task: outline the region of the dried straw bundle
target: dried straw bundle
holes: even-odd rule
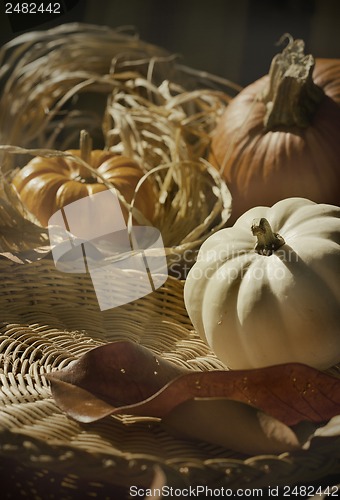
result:
[[[40,227],[37,222],[21,203],[16,193],[12,187],[0,174],[0,253],[21,253],[44,246],[48,243],[47,232],[44,228]],[[38,256],[38,249],[36,256]]]
[[[210,133],[216,125],[216,121],[229,101],[229,96],[222,92],[205,89],[201,89],[188,91],[183,87],[168,80],[163,80],[159,87],[145,78],[130,79],[120,88],[115,88],[108,102],[104,124],[104,129],[108,144],[112,150],[116,150],[131,156],[137,156],[149,169],[161,163],[183,160],[197,159],[205,155],[208,146],[210,142]]]
[[[213,232],[224,226],[230,215],[231,209],[231,194],[216,170],[205,161],[186,160],[160,165],[152,169],[144,175],[136,187],[134,197],[129,204],[123,196],[112,184],[103,178],[102,182],[115,191],[121,202],[129,211],[128,227],[131,228],[133,216],[140,224],[151,224],[133,205],[140,187],[147,177],[155,177],[154,187],[158,194],[154,218],[151,223],[160,230],[163,238],[170,271],[178,277],[183,277],[195,261],[197,251],[203,241]],[[16,192],[9,182],[1,175],[0,183],[0,252],[21,253],[26,250],[46,245],[46,252],[49,250],[47,232],[25,208],[20,201]],[[44,149],[29,149],[13,146],[0,145],[0,150],[14,156],[26,154],[44,157],[71,157],[76,162],[84,163],[91,172],[97,172],[80,158],[63,151]]]
[[[114,74],[114,58],[121,54],[132,59],[166,56],[165,51],[140,41],[137,37],[103,27],[89,25],[67,24],[47,31],[27,33],[16,38],[3,47],[0,53],[0,83],[2,87],[2,94],[0,102],[0,139],[2,143],[15,144],[23,146],[50,147],[58,146],[62,149],[69,147],[75,135],[69,137],[69,131],[85,126],[93,130],[100,128],[105,97],[119,81],[120,77]],[[85,102],[78,102],[82,94],[86,97]],[[104,101],[99,97],[104,96]]]
[[[187,250],[197,249],[208,235],[225,224],[230,215],[231,199],[229,191],[219,175],[204,158],[210,139],[210,134],[237,87],[222,79],[179,65],[176,57],[159,48],[144,42],[123,30],[114,30],[104,27],[69,23],[45,32],[28,33],[13,40],[0,51],[2,93],[0,99],[0,147],[4,154],[1,169],[10,180],[16,168],[27,162],[27,153],[31,155],[49,156],[53,150],[58,157],[66,148],[76,148],[80,130],[86,128],[94,138],[95,147],[108,149],[135,158],[144,169],[145,175],[141,183],[148,177],[153,181],[158,197],[153,224],[161,230],[169,257],[169,263],[179,261]],[[129,210],[135,212],[133,199]]]
[[[159,201],[154,222],[161,231],[166,245],[174,248],[167,250],[177,262],[178,254],[198,247],[210,231],[214,231],[223,226],[230,216],[231,197],[228,189],[216,171],[203,159],[210,141],[210,133],[214,128],[219,115],[230,98],[222,91],[206,89],[186,90],[183,86],[165,79],[159,86],[146,78],[141,77],[127,80],[121,88],[115,88],[108,102],[103,125],[108,146],[112,150],[134,158],[147,169],[157,188]],[[188,252],[186,258],[188,264]]]
[[[66,149],[78,141],[79,129],[86,128],[93,134],[100,130],[107,97],[113,89],[120,88],[120,81],[143,76],[158,82],[168,79],[194,86],[201,80],[203,85],[219,85],[228,93],[236,90],[229,82],[199,72],[191,74],[193,70],[177,64],[175,56],[160,48],[140,40],[136,34],[132,34],[126,29],[111,29],[107,27],[74,23],[62,25],[47,31],[30,32],[13,39],[0,50],[0,143],[19,145],[23,147],[42,147]]]

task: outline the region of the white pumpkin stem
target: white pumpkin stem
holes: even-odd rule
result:
[[[285,240],[277,233],[274,233],[267,219],[261,218],[253,221],[251,228],[253,235],[257,237],[257,242],[255,246],[255,251],[261,255],[270,256],[280,247],[285,244]]]
[[[313,56],[304,54],[304,44],[303,40],[295,40],[288,34],[289,42],[281,54],[277,54],[272,61],[269,73],[269,85],[261,100],[266,105],[267,111],[264,122],[266,130],[272,130],[283,129],[295,126],[302,128],[308,127],[317,109],[319,104],[325,95],[323,90],[314,83],[312,75],[315,64]]]

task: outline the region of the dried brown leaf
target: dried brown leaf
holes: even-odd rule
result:
[[[84,422],[89,422],[97,420],[111,414],[120,412],[120,408],[129,405],[134,405],[149,398],[162,388],[170,381],[182,374],[188,372],[183,367],[178,367],[155,355],[143,346],[126,341],[117,341],[91,350],[63,370],[52,373],[48,377],[51,381],[52,393],[58,405],[67,413],[75,419]]]
[[[90,422],[111,414],[123,413],[163,418],[181,403],[194,398],[226,398],[245,403],[257,408],[290,426],[306,420],[317,423],[326,421],[340,413],[340,379],[305,365],[293,363],[251,370],[227,371],[222,370],[194,372],[179,367],[155,355],[145,348],[130,342],[121,341],[104,345],[90,351],[67,368],[49,375],[53,397],[61,408],[77,420]]]

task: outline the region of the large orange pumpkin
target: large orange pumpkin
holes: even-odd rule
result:
[[[43,226],[47,226],[50,216],[61,208],[79,199],[108,189],[101,178],[93,173],[87,168],[70,157],[35,157],[17,173],[12,182],[25,206],[33,213]],[[104,179],[112,184],[124,197],[127,202],[131,204],[138,182],[143,178],[144,172],[136,161],[125,156],[121,156],[108,151],[89,149],[86,136],[80,150],[70,150],[66,152],[83,159]],[[134,205],[148,220],[152,220],[154,213],[156,198],[151,184],[148,179],[145,179],[136,195]],[[123,214],[127,220],[127,210],[122,205]]]
[[[262,205],[271,206],[281,199],[297,196],[308,198],[315,202],[339,205],[340,196],[340,59],[318,59],[314,60],[312,56],[304,54],[304,43],[300,40],[291,40],[282,53],[274,57],[269,74],[248,86],[239,93],[227,107],[216,128],[212,139],[210,160],[222,173],[230,189],[233,199],[233,210],[230,222],[234,221],[242,214],[252,207]]]

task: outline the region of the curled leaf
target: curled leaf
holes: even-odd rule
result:
[[[181,403],[194,398],[226,398],[245,403],[257,408],[288,425],[292,426],[306,420],[317,423],[325,422],[340,412],[340,379],[305,365],[293,363],[268,367],[259,369],[234,371],[220,370],[199,372],[186,370],[156,356],[146,348],[126,341],[122,341],[104,345],[90,351],[65,369],[49,375],[53,397],[61,408],[75,419],[84,422],[91,422],[111,414],[124,413],[134,415],[163,418]]]
[[[149,350],[143,346],[126,341],[117,341],[91,350],[64,369],[46,376],[51,380],[52,393],[58,405],[67,413],[75,419],[82,422],[89,422],[97,420],[116,412],[127,405],[133,405],[150,397],[172,380],[187,371],[155,355]]]
[[[175,407],[163,420],[164,425],[172,432],[176,432],[180,437],[198,439],[226,447],[245,454],[264,454],[279,453],[292,450],[300,447],[299,441],[295,433],[287,426],[278,420],[247,404],[223,398],[196,398],[184,402]]]

